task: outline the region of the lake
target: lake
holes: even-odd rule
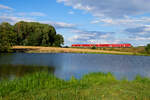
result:
[[[63,53],[14,53],[12,54],[4,54],[0,55],[0,69],[1,69],[0,73],[4,73],[0,75],[0,77],[3,77],[9,74],[9,77],[16,77],[18,72],[19,73],[23,73],[27,71],[26,70],[33,72],[32,70],[39,69],[35,66],[48,66],[57,77],[67,80],[74,76],[79,79],[80,78],[84,75],[93,72],[109,72],[113,73],[116,77],[117,79],[121,79],[125,77],[130,80],[134,79],[137,75],[140,75],[144,77],[150,77],[150,56],[138,56],[124,55],[120,55],[100,54],[83,54]],[[30,67],[21,67],[23,68],[15,67],[11,67],[2,68],[2,65],[7,65],[10,64],[15,66],[19,65],[30,66],[34,66],[34,68]],[[43,69],[41,68],[40,68],[41,71]],[[6,71],[2,71],[2,69],[4,70]]]

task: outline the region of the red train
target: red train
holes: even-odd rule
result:
[[[72,44],[72,47],[95,47],[93,46],[98,47],[119,47],[117,48],[123,47],[128,48],[133,46],[130,44]]]

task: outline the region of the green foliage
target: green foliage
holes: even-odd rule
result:
[[[53,45],[53,46],[57,46],[60,47],[62,43],[63,45],[64,41],[64,40],[62,35],[58,34],[56,35],[55,35],[54,39],[55,41]]]
[[[15,27],[14,29],[17,34],[18,42],[17,44],[20,45],[36,46],[60,46],[62,45],[64,41],[62,36],[60,34],[56,34],[56,31],[54,27],[50,25],[46,24],[43,24],[35,22],[24,22],[22,21],[17,23],[13,26]]]
[[[150,44],[147,44],[146,48],[145,46],[145,50],[149,55],[150,53]]]
[[[114,76],[110,73],[104,74],[106,73],[93,73],[83,76],[83,78],[79,80],[78,80],[74,77],[67,81],[57,78],[53,75],[46,72],[42,72],[38,73],[39,72],[36,73],[27,75],[20,79],[21,78],[11,81],[8,80],[0,82],[0,98],[3,100],[97,100],[101,99],[108,100],[126,100],[128,96],[129,100],[135,99],[140,100],[146,99],[144,100],[149,100],[150,94],[150,79],[148,78],[143,78],[139,76],[134,80],[132,81],[128,81],[116,80]]]
[[[10,50],[10,46],[14,45],[16,41],[16,35],[14,31],[13,30],[13,26],[12,26],[8,23],[4,22],[0,24],[0,52],[8,52]]]
[[[0,52],[3,52],[8,51],[9,48],[14,45],[18,45],[33,46],[59,46],[63,45],[64,41],[63,36],[59,34],[56,34],[56,31],[54,27],[50,25],[46,24],[43,24],[35,22],[27,22],[21,21],[12,26],[8,23],[5,22],[0,24]]]
[[[93,46],[92,49],[96,49],[96,46]]]

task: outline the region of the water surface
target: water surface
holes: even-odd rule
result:
[[[110,72],[114,74],[117,78],[117,79],[121,79],[125,77],[129,79],[130,80],[134,79],[137,76],[135,75],[140,75],[146,77],[150,77],[150,57],[148,56],[139,56],[123,55],[119,55],[99,54],[82,54],[62,53],[15,53],[13,54],[4,54],[0,56],[0,67],[5,64],[20,65],[25,65],[44,66],[48,66],[51,67],[52,65],[55,70],[54,69],[54,74],[58,77],[64,79],[68,79],[72,76],[75,76],[76,78],[80,78],[84,75],[88,73],[95,72]],[[13,68],[16,69],[16,73],[18,68],[16,67]]]

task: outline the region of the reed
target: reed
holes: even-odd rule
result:
[[[135,80],[130,81],[126,80],[118,80],[110,73],[92,73],[85,75],[80,79],[75,79],[77,78],[73,77],[69,80],[68,81],[64,80],[58,78],[53,75],[46,72],[37,72],[30,74],[26,75],[21,78],[17,78],[13,80],[5,80],[1,82],[0,83],[0,100],[102,100],[100,99],[107,100],[136,100],[149,100],[150,98],[150,79],[148,78],[142,78],[141,76],[137,76]]]

